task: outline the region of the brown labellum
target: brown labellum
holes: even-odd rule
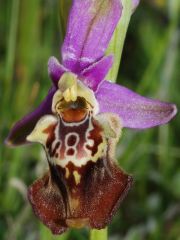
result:
[[[37,217],[55,234],[61,234],[70,227],[80,228],[85,226],[98,229],[104,228],[111,220],[117,209],[120,203],[128,191],[132,183],[132,177],[123,172],[115,163],[114,158],[115,148],[121,132],[121,127],[120,120],[116,115],[108,113],[104,114],[95,114],[93,105],[84,98],[77,96],[77,100],[67,102],[63,99],[55,98],[53,103],[56,110],[56,115],[47,115],[40,120],[31,134],[29,135],[28,140],[33,141],[37,141],[44,145],[46,152],[49,165],[49,170],[43,177],[32,184],[28,191],[28,196]],[[69,93],[67,93],[65,98],[70,99]],[[61,96],[58,92],[57,96]]]

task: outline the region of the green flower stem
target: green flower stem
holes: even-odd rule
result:
[[[59,236],[57,235],[53,235],[49,229],[41,223],[40,224],[40,239],[45,240],[68,240],[69,238],[68,239],[69,233],[69,231]]]
[[[115,82],[117,78],[118,73],[121,60],[122,53],[125,39],[127,31],[131,17],[132,13],[132,0],[122,0],[123,8],[123,10],[122,15],[115,31],[108,47],[107,52],[106,50],[106,55],[108,55],[112,54],[114,57],[114,61],[113,65],[106,78],[107,79],[113,81],[111,82]]]
[[[107,228],[100,230],[96,230],[94,229],[95,230],[90,230],[90,240],[107,240],[108,238],[108,228]]]

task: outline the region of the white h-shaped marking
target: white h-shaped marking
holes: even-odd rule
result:
[[[69,133],[65,136],[65,154],[66,158],[68,156],[67,153],[69,149],[73,149],[74,150],[74,154],[71,156],[75,156],[77,153],[77,146],[79,142],[80,138],[78,134],[79,133],[73,132]],[[74,145],[70,146],[68,144],[68,140],[73,136],[75,136],[75,140],[76,138]]]

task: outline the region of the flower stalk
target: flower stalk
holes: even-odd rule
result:
[[[125,40],[127,31],[132,14],[132,10],[133,6],[132,4],[132,0],[123,0],[122,2],[123,8],[122,15],[111,40],[107,50],[106,53],[108,55],[113,54],[114,58],[114,62],[112,67],[109,72],[106,78],[109,80],[113,81],[111,82],[116,82],[117,77],[120,64],[121,60],[122,53]]]
[[[90,230],[90,240],[98,240],[96,239],[100,240],[104,240],[108,239],[108,228],[106,227],[105,229],[99,230],[94,230],[96,229]]]

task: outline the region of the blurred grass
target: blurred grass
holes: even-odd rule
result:
[[[26,188],[43,172],[45,159],[39,146],[28,146],[15,149],[8,149],[3,144],[4,139],[13,123],[38,105],[45,95],[51,84],[47,74],[47,63],[49,56],[54,55],[59,58],[59,43],[62,38],[63,28],[60,32],[58,12],[59,8],[58,1],[22,0],[1,1],[0,18],[0,110],[0,137],[1,141],[0,154],[0,239],[17,240],[55,239],[86,240],[88,235],[86,228],[80,231],[72,230],[61,237],[52,237],[49,231],[35,217],[26,198]],[[180,235],[180,129],[179,116],[169,124],[162,127],[139,132],[125,129],[117,151],[119,163],[126,171],[133,174],[135,181],[134,186],[115,217],[110,227],[109,235],[115,240],[123,239],[128,240],[145,239],[150,240],[163,239],[168,240],[179,239]],[[180,86],[179,78],[180,74],[180,43],[179,0],[159,1],[144,0],[131,19],[121,63],[118,80],[122,84],[145,95],[167,101],[171,101],[180,105],[180,96],[179,92]]]

